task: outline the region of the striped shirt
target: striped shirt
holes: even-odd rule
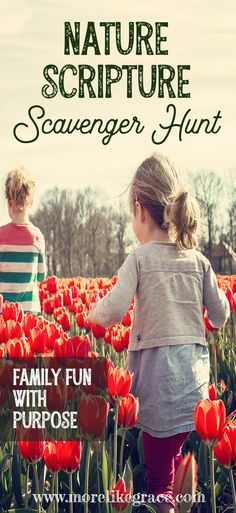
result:
[[[0,227],[0,292],[3,296],[3,301],[19,302],[22,306],[24,311],[28,311],[36,313],[40,312],[40,305],[37,281],[43,281],[46,276],[45,244],[43,236],[39,229],[31,223],[23,224],[17,224],[12,222]]]

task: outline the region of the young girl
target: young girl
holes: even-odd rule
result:
[[[9,215],[12,221],[4,226],[0,227],[0,292],[3,296],[3,301],[19,302],[22,306],[24,311],[39,313],[40,309],[37,281],[42,281],[46,276],[45,249],[44,237],[38,228],[33,225],[29,219],[29,211],[33,201],[35,185],[34,181],[30,178],[23,168],[12,171],[8,174],[5,185],[5,190],[8,206]]]
[[[202,310],[204,304],[207,309],[209,318],[214,326],[219,327],[223,325],[229,315],[229,305],[224,293],[217,287],[217,280],[209,261],[196,249],[199,230],[199,208],[197,203],[181,180],[174,166],[163,155],[155,154],[140,165],[133,178],[130,188],[130,205],[133,216],[133,229],[140,246],[129,254],[118,273],[118,281],[114,287],[92,310],[89,316],[90,320],[104,326],[108,326],[120,321],[128,309],[133,297],[135,301],[134,316],[126,364],[126,368],[135,373],[131,392],[139,398],[140,408],[137,426],[141,428],[147,476],[147,492],[158,497],[158,512],[165,513],[174,511],[173,485],[175,473],[182,459],[181,447],[188,435],[194,428],[193,411],[197,401],[208,397],[209,368],[209,356]]]

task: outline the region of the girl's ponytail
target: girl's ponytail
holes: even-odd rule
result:
[[[152,157],[147,158],[139,167],[136,172],[131,183],[130,190],[129,199],[131,211],[135,212],[135,204],[137,200],[147,210],[154,221],[159,227],[169,234],[170,238],[175,241],[179,249],[190,249],[196,247],[200,233],[200,208],[197,201],[185,185],[181,175],[167,157],[159,153],[155,153]]]
[[[164,215],[164,224],[174,235],[176,243],[179,249],[191,249],[197,247],[200,228],[200,209],[197,201],[188,190],[183,190],[176,194],[174,199],[169,206],[165,208]]]

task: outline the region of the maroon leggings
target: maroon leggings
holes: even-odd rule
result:
[[[183,444],[190,432],[179,433],[170,437],[162,438],[154,437],[146,432],[142,432],[144,454],[144,458],[147,474],[147,493],[150,494],[161,497],[165,496],[168,502],[168,498],[174,506],[173,495],[173,486],[175,474],[182,460],[181,448]]]

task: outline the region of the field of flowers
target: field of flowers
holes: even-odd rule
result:
[[[88,279],[83,278],[61,279],[51,276],[39,285],[39,289],[42,312],[41,316],[23,312],[17,304],[3,303],[0,320],[0,511],[35,511],[89,513],[136,512],[140,509],[139,499],[134,500],[136,494],[146,493],[145,468],[140,430],[135,427],[139,408],[139,400],[130,393],[133,376],[124,368],[129,342],[133,303],[120,324],[107,329],[89,322],[87,316],[91,304],[108,292],[114,285],[117,278],[109,279],[104,278]],[[234,415],[236,408],[236,336],[235,325],[236,303],[236,276],[218,276],[219,287],[224,290],[230,305],[231,315],[225,327],[218,331],[211,326],[206,311],[203,311],[211,362],[211,373],[209,387],[209,399],[197,404],[195,410],[195,429],[189,436],[183,447],[184,460],[179,468],[175,482],[175,493],[193,495],[196,489],[205,499],[192,505],[192,511],[202,513],[236,511],[235,481],[236,447],[236,421]],[[76,408],[79,425],[79,435],[74,439],[61,439],[51,435],[47,437],[42,429],[36,428],[33,434],[31,428],[13,430],[1,420],[13,409],[12,367],[16,363],[22,367],[40,362],[49,367],[51,358],[60,360],[65,367],[70,360],[86,358],[95,370],[95,379],[91,385],[66,386],[62,378],[50,388],[47,398],[47,410],[62,412],[70,405]],[[48,495],[37,501],[34,494],[49,494],[62,493],[61,503]],[[177,506],[177,511],[186,512],[191,506],[190,502],[180,502]],[[91,500],[92,493],[107,497],[104,501]],[[74,502],[71,494],[75,494],[82,499]],[[143,507],[152,512],[151,504]]]

